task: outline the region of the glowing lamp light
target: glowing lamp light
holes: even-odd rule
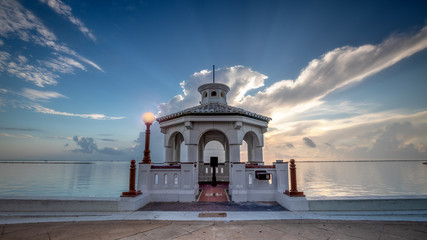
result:
[[[149,150],[150,140],[150,125],[155,121],[155,117],[153,113],[149,112],[147,112],[143,114],[142,119],[144,122],[146,126],[145,143],[144,157],[143,158],[142,163],[147,164],[151,164],[150,149]]]
[[[155,115],[154,114],[150,112],[147,112],[143,114],[142,119],[143,120],[145,124],[151,124],[153,123],[155,119]]]

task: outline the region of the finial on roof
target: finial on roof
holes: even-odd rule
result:
[[[213,83],[215,83],[215,65],[213,65]]]

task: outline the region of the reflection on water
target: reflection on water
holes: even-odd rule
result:
[[[387,161],[383,162],[297,162],[297,176],[298,190],[303,191],[308,196],[385,196],[408,195],[427,195],[427,165],[423,165],[421,161]]]
[[[298,189],[308,196],[381,196],[406,195],[427,195],[427,165],[423,165],[421,161],[375,162],[297,162],[297,173]],[[0,163],[0,196],[62,196],[69,197],[73,196],[112,197],[119,197],[123,191],[127,191],[129,178],[129,162],[109,161],[98,161],[81,163],[60,162],[23,163]]]
[[[57,196],[78,197],[82,196],[99,197],[119,197],[123,191],[127,191],[129,175],[129,162],[108,162],[96,161],[89,164],[81,164],[77,163],[71,164],[49,164],[49,162],[41,164],[27,163],[0,163],[0,196]]]

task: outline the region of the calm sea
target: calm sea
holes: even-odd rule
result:
[[[13,163],[2,161],[0,165],[0,196],[37,196],[94,197],[118,197],[124,191],[128,191],[129,171],[129,162],[109,161],[74,162],[67,161],[27,162]],[[308,196],[314,197],[325,196],[388,196],[411,195],[427,195],[427,165],[420,161],[389,161],[377,162],[297,162],[297,172],[298,190],[303,191]]]

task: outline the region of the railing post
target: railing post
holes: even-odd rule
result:
[[[290,181],[291,187],[290,191],[286,190],[285,193],[291,197],[303,197],[305,196],[303,192],[299,192],[297,189],[296,170],[295,160],[291,158],[289,167],[290,171]]]
[[[129,191],[127,192],[122,192],[121,198],[122,197],[133,197],[137,196],[141,194],[141,192],[140,190],[136,191],[135,188],[135,182],[136,168],[136,164],[135,166],[136,161],[134,160],[131,161],[130,170],[129,187]]]

